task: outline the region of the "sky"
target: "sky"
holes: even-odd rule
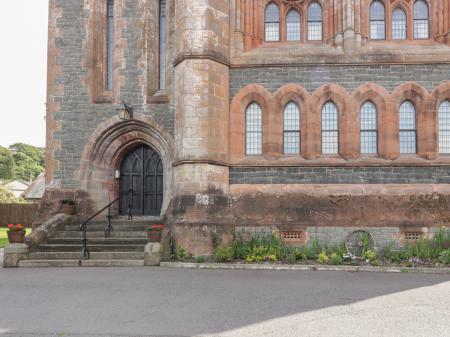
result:
[[[48,19],[48,0],[14,0],[12,1],[2,1],[2,7],[0,13],[0,114],[0,145],[5,147],[18,142],[22,142],[37,146],[45,146],[45,118],[46,84]]]

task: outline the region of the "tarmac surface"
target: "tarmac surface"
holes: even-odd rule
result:
[[[35,269],[21,268],[17,269],[0,269],[0,336],[31,336],[35,337],[62,336],[123,336],[182,337],[203,336],[214,337],[311,336],[377,336],[450,337],[450,275],[437,275],[325,272],[166,269],[162,268],[65,268]]]

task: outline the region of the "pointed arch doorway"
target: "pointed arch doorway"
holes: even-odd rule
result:
[[[163,199],[163,164],[160,155],[148,145],[142,145],[132,149],[124,158],[121,164],[120,171],[120,184],[119,182],[120,195],[132,189],[133,193],[121,200],[119,211],[121,215],[127,215],[129,205],[134,216],[160,215]]]

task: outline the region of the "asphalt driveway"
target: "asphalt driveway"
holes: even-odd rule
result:
[[[226,337],[243,336],[253,337],[268,336],[416,336],[439,337],[450,336],[450,275],[381,274],[333,272],[304,272],[162,269],[158,268],[69,268],[65,269],[0,269],[0,336],[222,336]]]

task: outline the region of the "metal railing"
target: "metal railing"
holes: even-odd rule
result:
[[[83,233],[81,255],[80,260],[90,260],[90,253],[87,244],[88,241],[87,236],[87,227],[90,222],[99,215],[106,210],[108,210],[108,214],[107,216],[108,222],[105,228],[105,238],[109,238],[113,229],[111,218],[112,220],[111,209],[112,205],[113,205],[121,200],[126,196],[133,193],[133,189],[131,189],[126,192],[113,201],[111,202],[99,211],[85,221],[80,225],[80,229]],[[133,220],[132,207],[132,197],[130,197],[128,205],[127,214],[128,220]]]

